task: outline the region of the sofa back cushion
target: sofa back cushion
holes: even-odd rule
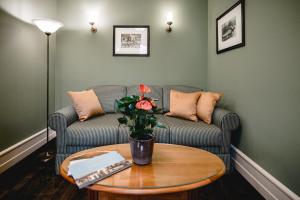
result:
[[[103,110],[107,113],[111,113],[115,112],[115,108],[114,107],[116,98],[117,99],[119,99],[125,96],[126,94],[126,88],[125,86],[115,85],[99,85],[101,86],[96,86],[89,88],[94,90],[102,106]]]
[[[200,88],[188,86],[180,85],[165,85],[167,86],[163,86],[163,111],[165,112],[169,112],[170,110],[170,91],[173,90],[179,91],[182,92],[193,92],[202,91],[202,89]]]
[[[149,88],[150,86],[151,92],[144,95],[147,97],[151,97],[158,100],[158,101],[155,102],[159,109],[162,109],[163,107],[163,98],[162,87],[160,86],[151,86],[147,85]],[[127,86],[127,95],[142,95],[139,92],[139,86],[137,85],[133,85],[131,86]]]

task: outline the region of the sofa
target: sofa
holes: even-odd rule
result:
[[[56,173],[59,174],[59,167],[64,159],[75,152],[95,147],[114,144],[124,143],[128,142],[129,131],[126,127],[119,125],[117,118],[123,115],[115,112],[115,100],[123,97],[127,95],[138,94],[138,86],[106,85],[101,85],[89,88],[94,90],[106,114],[94,117],[83,122],[79,121],[76,112],[72,106],[65,107],[51,114],[49,120],[49,125],[56,133],[57,152],[56,157]],[[152,92],[147,95],[157,99],[157,106],[163,111],[155,115],[159,121],[167,127],[166,129],[157,128],[154,130],[155,138],[155,142],[160,143],[167,143],[183,145],[204,149],[217,155],[224,161],[228,173],[230,166],[230,147],[231,135],[239,126],[239,119],[238,115],[220,107],[215,107],[212,118],[212,123],[209,125],[202,121],[194,122],[183,119],[173,117],[165,116],[164,113],[169,111],[169,102],[170,90],[172,89],[184,92],[193,92],[201,90],[200,88],[180,85],[168,85],[164,86],[150,86]]]

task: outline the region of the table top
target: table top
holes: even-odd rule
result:
[[[133,164],[133,166],[96,183],[88,187],[88,189],[98,191],[122,194],[144,194],[157,194],[179,192],[194,189],[208,184],[214,181],[220,177],[225,173],[225,166],[222,160],[216,155],[200,149],[178,145],[154,143],[154,149],[152,163],[148,165],[142,166]],[[68,168],[70,160],[83,156],[91,156],[104,153],[108,151],[118,151],[124,158],[131,160],[130,148],[129,144],[118,144],[114,145],[104,146],[86,150],[73,154],[64,160],[61,166],[60,171],[61,175],[67,180],[72,183],[74,183],[73,178],[67,175]]]

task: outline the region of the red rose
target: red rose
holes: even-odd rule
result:
[[[147,111],[152,109],[152,105],[149,101],[145,100],[140,100],[142,101],[137,102],[135,106],[138,110],[139,109],[146,110]]]
[[[143,84],[140,84],[139,89],[140,93],[143,95],[146,93],[150,93],[151,91],[151,89],[147,86]]]

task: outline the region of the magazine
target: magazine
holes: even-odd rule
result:
[[[108,153],[100,155],[95,156],[91,158],[85,158],[83,159],[70,161],[69,167],[68,174],[74,178],[75,182],[80,189],[106,178],[116,173],[128,168],[132,166],[132,161],[127,160],[116,151],[113,151]]]

